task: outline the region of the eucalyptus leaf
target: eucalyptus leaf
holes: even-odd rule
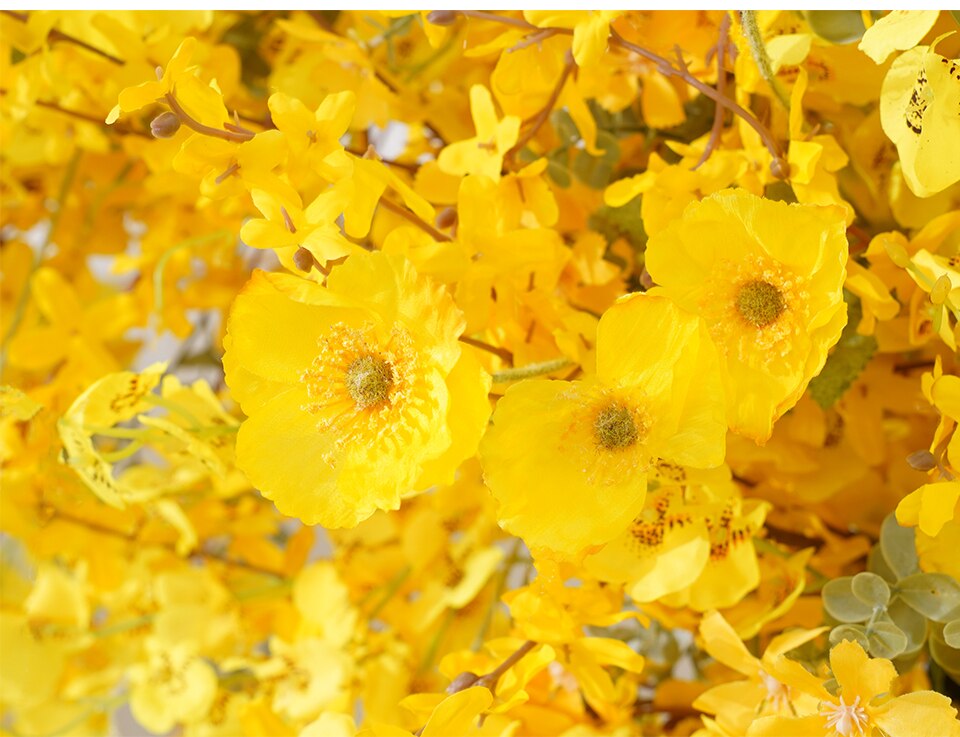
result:
[[[887,614],[891,620],[908,637],[907,650],[911,651],[920,648],[927,639],[927,618],[909,606],[901,598],[894,598],[887,610]]]
[[[889,602],[891,593],[888,584],[877,574],[865,571],[855,575],[851,582],[852,593],[862,602],[872,607],[885,607]]]
[[[835,44],[848,44],[860,40],[866,29],[859,10],[810,10],[803,12],[812,31],[821,38]]]
[[[854,594],[852,588],[852,577],[842,577],[833,580],[824,585],[821,593],[825,610],[839,622],[849,623],[866,621],[872,614],[874,607],[865,603]]]
[[[867,633],[864,627],[857,625],[839,625],[830,631],[829,640],[832,647],[845,640],[859,643],[864,650],[869,650],[869,642]]]
[[[890,584],[894,584],[898,581],[899,577],[890,567],[881,551],[880,544],[872,546],[868,553],[867,560],[867,570],[880,576]]]
[[[928,618],[940,622],[952,619],[954,610],[960,609],[960,584],[949,575],[941,573],[918,573],[907,577],[898,583],[896,588],[899,595],[907,604]]]
[[[930,654],[934,661],[949,675],[960,683],[960,649],[950,646],[941,635],[935,632],[930,635],[929,644]]]
[[[898,524],[895,516],[892,512],[884,520],[881,527],[879,545],[884,559],[894,573],[901,579],[920,571],[916,550],[914,528],[904,527]]]
[[[943,637],[946,644],[953,648],[960,649],[960,618],[952,620],[946,624],[943,630]]]
[[[887,621],[879,621],[870,626],[866,631],[870,654],[876,657],[891,659],[906,651],[908,646],[908,639],[905,633],[898,628],[894,623]]]

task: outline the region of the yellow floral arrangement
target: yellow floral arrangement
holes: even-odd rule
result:
[[[483,10],[34,10],[0,10],[0,475],[0,733],[14,737],[169,734],[185,737],[476,737],[626,735],[685,737],[960,737],[960,15],[955,11]]]

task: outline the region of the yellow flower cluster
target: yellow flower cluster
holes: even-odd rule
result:
[[[421,737],[538,735],[960,737],[960,360],[960,15],[950,11],[268,11],[0,11],[0,474],[0,733],[27,736],[170,733],[191,737]]]

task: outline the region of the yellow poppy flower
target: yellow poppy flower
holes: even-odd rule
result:
[[[499,504],[500,525],[533,546],[573,555],[590,546],[607,543],[625,529],[643,507],[649,466],[659,458],[682,465],[709,467],[721,464],[724,450],[722,391],[717,374],[717,359],[703,323],[663,299],[634,294],[621,300],[605,313],[598,326],[597,375],[578,382],[532,380],[513,385],[500,401],[481,448],[486,480]]]
[[[880,732],[891,737],[907,737],[911,735],[936,735],[944,737],[957,737],[960,733],[960,723],[948,697],[931,691],[916,691],[889,699],[891,684],[898,674],[890,660],[869,658],[859,643],[844,640],[830,651],[830,666],[839,688],[836,695],[831,694],[816,676],[807,671],[802,665],[781,655],[772,662],[773,676],[792,689],[816,697],[820,703],[818,713],[809,715],[763,717],[754,721],[747,733],[751,736],[786,737],[793,735],[809,737],[859,737]]]
[[[932,46],[920,46],[905,52],[894,61],[884,80],[880,98],[881,123],[884,131],[897,148],[905,181],[912,192],[921,198],[936,194],[960,180],[960,116],[956,113],[960,102],[960,63],[935,53]]]
[[[650,239],[646,253],[646,265],[661,294],[703,317],[719,350],[731,430],[763,443],[770,437],[774,421],[797,402],[811,378],[823,368],[829,348],[836,343],[846,322],[846,308],[842,296],[847,250],[843,212],[836,208],[794,205],[764,199],[740,190],[727,190],[688,207],[681,218]]]
[[[284,512],[308,523],[336,527],[354,526],[378,509],[397,509],[402,495],[434,483],[451,481],[458,463],[473,454],[489,414],[489,380],[472,354],[460,349],[463,316],[446,293],[416,273],[404,259],[358,250],[332,272],[325,287],[291,276],[257,272],[234,303],[228,325],[224,363],[227,383],[249,417],[238,431],[237,463],[258,489]]]

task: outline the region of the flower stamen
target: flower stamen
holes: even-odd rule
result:
[[[860,696],[857,696],[853,703],[847,704],[841,694],[839,703],[825,703],[820,706],[820,715],[826,717],[826,725],[843,737],[851,737],[854,733],[860,737],[864,737],[867,733],[866,729],[869,724],[869,717],[864,709],[860,704]]]
[[[786,309],[786,302],[782,293],[778,287],[766,281],[757,279],[749,281],[742,285],[736,295],[736,309],[745,321],[759,328],[763,328],[776,322]]]

